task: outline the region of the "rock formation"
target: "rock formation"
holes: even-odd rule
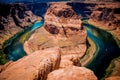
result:
[[[17,61],[13,62],[9,62],[3,66],[1,66],[0,75],[0,80],[97,80],[97,78],[94,74],[93,71],[90,70],[86,68],[82,67],[72,66],[75,64],[71,65],[68,66],[66,64],[65,67],[62,67],[62,69],[59,69],[61,58],[60,49],[57,47],[53,47],[55,48],[50,48],[42,50],[36,51],[33,53],[29,54],[29,55],[22,58]],[[71,60],[75,61],[77,59],[73,58]],[[65,60],[69,61],[67,59],[63,59],[65,62]],[[56,70],[57,69],[59,70]]]
[[[114,67],[112,69],[112,71],[110,75],[111,76],[120,76],[120,55],[119,57],[115,59],[111,62],[111,66],[113,63]]]
[[[47,80],[79,80],[97,80],[97,79],[93,72],[90,70],[83,67],[79,67],[81,66],[80,60],[83,55],[85,55],[86,49],[86,39],[87,35],[86,31],[83,27],[82,22],[79,18],[87,17],[91,14],[90,18],[88,22],[97,26],[100,26],[100,28],[105,29],[110,32],[118,38],[120,39],[120,15],[119,11],[120,9],[119,5],[120,3],[115,4],[113,3],[90,3],[80,3],[87,6],[88,7],[81,6],[79,9],[83,9],[81,8],[84,7],[84,9],[79,11],[82,15],[81,14],[82,17],[76,13],[77,9],[74,12],[76,2],[73,6],[72,3],[60,2],[62,3],[56,3],[52,2],[54,3],[49,3],[49,7],[46,12],[44,18],[44,24],[42,28],[37,29],[27,41],[25,41],[24,48],[24,49],[28,55],[15,62],[8,62],[7,64],[0,66],[0,80]],[[5,5],[1,4],[0,7],[0,48],[5,40],[9,39],[12,36],[21,30],[25,29],[27,27],[31,24],[38,20],[38,17],[33,14],[24,4],[13,4]],[[115,66],[113,72],[110,74],[113,76],[109,76],[106,80],[115,80],[119,79],[119,61],[115,62]],[[93,9],[94,6],[96,6],[95,9],[92,14],[91,13]],[[84,15],[83,17],[84,13],[86,13],[85,16]],[[84,12],[82,13],[81,13],[82,10]],[[53,47],[57,47],[58,48],[53,48]],[[4,7],[4,9],[1,8]]]
[[[60,68],[64,68],[68,67],[72,65],[79,66],[81,66],[80,60],[80,56],[72,54],[68,55],[62,55],[60,64]]]
[[[42,50],[48,48],[58,46],[56,47],[60,47],[61,51],[61,53],[62,57],[67,58],[69,63],[69,61],[72,61],[74,65],[79,65],[79,59],[85,54],[86,48],[86,38],[87,34],[85,29],[83,28],[81,20],[80,20],[78,15],[74,11],[71,6],[70,6],[65,3],[51,3],[49,8],[48,8],[46,13],[44,17],[44,25],[43,27],[36,30],[34,34],[30,37],[28,41],[25,42],[24,47],[24,48],[28,55],[29,54],[37,50]],[[64,62],[63,60],[62,62]],[[73,59],[75,60],[72,60]]]
[[[102,4],[104,3],[98,4],[95,8],[95,9],[91,15],[89,22],[91,24],[93,24],[101,28],[109,31],[110,32],[120,40],[120,11],[119,13],[120,9],[120,5],[119,7],[120,3],[118,2],[119,3],[115,2],[117,3],[106,3]]]
[[[63,69],[56,70],[48,74],[48,76],[47,80],[97,80],[97,78],[92,71],[83,67],[82,67],[70,66],[72,67],[68,67]]]
[[[37,22],[38,16],[36,16],[29,10],[25,4],[0,4],[0,49],[2,46],[3,42],[11,37],[18,32],[24,29],[25,29],[25,28],[30,26],[30,24],[34,23],[36,20]]]
[[[104,78],[106,78],[106,80],[114,80],[114,79],[117,80],[118,79],[119,80],[120,77],[120,57],[113,59],[108,67],[106,70],[106,74]],[[106,77],[107,77],[107,78]]]
[[[2,67],[2,70],[0,74],[0,80],[46,80],[47,74],[54,70],[58,68],[60,63],[60,56],[61,58],[59,51],[59,49],[57,48],[51,48],[49,49],[44,50],[40,51],[37,51],[27,56],[22,58],[15,62],[13,62],[7,65],[6,67],[6,69],[3,65],[4,69]]]

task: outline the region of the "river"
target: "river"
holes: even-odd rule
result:
[[[4,53],[7,54],[7,59],[10,60],[15,61],[21,58],[26,55],[26,53],[23,48],[23,43],[24,45],[25,40],[27,40],[34,31],[35,30],[43,25],[44,21],[43,20],[35,22],[33,25],[30,25],[32,26],[26,29],[21,32],[17,33],[17,35],[16,35],[10,39],[7,43],[8,43],[4,50]]]
[[[93,57],[87,64],[85,67],[86,67],[94,71],[94,72],[99,79],[103,77],[105,72],[105,70],[108,66],[109,65],[111,60],[119,56],[120,56],[120,49],[117,44],[113,37],[112,36],[112,35],[107,32],[94,27],[94,26],[91,25],[87,23],[85,24],[84,22],[84,25],[87,31],[88,37],[94,42],[96,46],[96,50]],[[33,24],[30,28],[26,29],[23,31],[17,34],[17,35],[10,39],[8,43],[6,49],[5,47],[4,51],[7,55],[7,58],[10,60],[15,61],[21,58],[26,55],[26,54],[23,48],[23,43],[24,45],[25,40],[27,40],[34,31],[35,30],[43,25],[44,21],[43,20],[38,22],[37,22]]]
[[[87,23],[84,24],[84,25],[87,31],[87,34],[90,39],[92,39],[96,46],[96,50],[94,54],[92,59],[87,63],[86,67],[94,71],[94,72],[98,78],[98,79],[102,79],[100,78],[104,77],[105,71],[106,69],[109,65],[111,61],[112,60],[117,57],[120,56],[120,49],[116,42],[111,34],[103,30],[99,29],[94,26]]]

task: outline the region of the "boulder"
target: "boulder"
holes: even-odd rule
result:
[[[61,55],[60,57],[59,49],[57,48],[49,48],[49,49],[37,51],[29,55],[22,58],[15,62],[13,62],[7,66],[7,68],[0,73],[0,80],[46,80],[47,74],[56,69],[59,67],[60,59]]]
[[[70,54],[68,55],[64,55],[61,57],[60,68],[65,68],[70,66],[74,66],[72,65],[77,66],[81,66],[80,59],[81,56],[76,54]]]
[[[71,66],[63,69],[56,70],[48,74],[47,80],[98,80],[96,76],[94,75],[93,71],[90,70],[86,68],[82,67]]]

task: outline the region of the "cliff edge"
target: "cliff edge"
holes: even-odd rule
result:
[[[115,3],[110,2],[108,3],[104,3],[98,4],[95,8],[95,9],[92,13],[88,22],[91,24],[92,24],[102,29],[109,31],[111,33],[120,40],[120,5],[119,7],[120,3],[120,2],[113,2]]]

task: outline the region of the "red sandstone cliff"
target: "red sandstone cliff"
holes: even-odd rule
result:
[[[51,3],[51,4],[46,13],[44,17],[45,23],[44,21],[44,26],[35,31],[35,33],[30,37],[28,41],[25,42],[24,47],[25,51],[29,54],[37,50],[44,50],[44,49],[57,46],[58,47],[60,47],[61,51],[62,59],[66,59],[67,60],[63,61],[62,60],[63,64],[61,62],[61,67],[65,67],[66,64],[63,63],[68,62],[68,65],[71,65],[71,63],[76,65],[80,66],[80,64],[79,59],[85,54],[86,48],[86,40],[87,34],[85,29],[83,28],[81,20],[80,20],[78,15],[74,11],[71,6],[70,6],[65,3]],[[69,63],[70,60],[70,64]]]
[[[120,3],[118,2],[119,3],[115,2],[117,3],[103,3],[99,4],[96,6],[94,11],[93,11],[89,20],[89,24],[90,23],[94,25],[99,27],[100,28],[104,29],[108,31],[118,38],[120,41]]]

